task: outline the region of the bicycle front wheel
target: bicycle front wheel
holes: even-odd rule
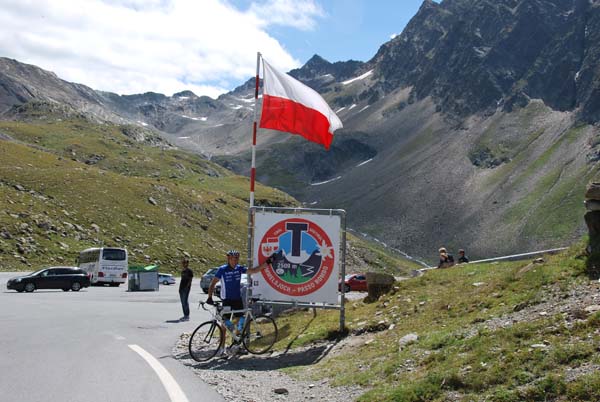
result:
[[[188,347],[190,355],[196,362],[204,362],[209,360],[215,356],[224,342],[223,331],[216,321],[207,321],[197,327],[190,338]]]
[[[278,332],[275,321],[271,317],[264,315],[260,315],[250,320],[246,326],[243,338],[243,344],[248,351],[253,354],[263,354],[270,350],[276,341]]]

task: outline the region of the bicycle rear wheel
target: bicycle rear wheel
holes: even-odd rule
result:
[[[224,342],[223,331],[216,321],[207,321],[198,326],[193,332],[188,345],[190,355],[196,362],[204,362],[209,360],[215,356]]]
[[[278,330],[275,322],[271,317],[264,315],[260,315],[255,317],[248,322],[245,328],[243,339],[243,344],[248,351],[253,354],[263,354],[270,350],[277,339]]]

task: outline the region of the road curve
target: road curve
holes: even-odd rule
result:
[[[183,397],[191,401],[223,401],[222,397],[195,376],[192,371],[171,357],[172,347],[182,332],[191,330],[201,321],[209,317],[194,308],[200,297],[197,283],[191,296],[192,318],[189,322],[178,322],[181,310],[176,286],[160,286],[159,292],[127,292],[125,288],[96,287],[84,289],[79,292],[56,290],[36,291],[32,293],[20,293],[6,290],[6,280],[18,274],[0,273],[0,373],[1,402],[15,401],[30,402],[114,402],[187,402]],[[180,391],[173,392],[158,375],[156,369],[128,345],[136,345],[154,359],[172,379]],[[173,395],[180,395],[174,400]]]

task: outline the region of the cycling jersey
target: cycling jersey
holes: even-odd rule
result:
[[[230,267],[228,263],[218,268],[215,277],[220,279],[221,285],[221,294],[220,296],[222,300],[241,300],[242,298],[240,289],[241,283],[241,274],[247,272],[247,268],[241,265],[237,265],[233,268]]]

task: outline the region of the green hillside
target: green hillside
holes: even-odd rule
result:
[[[531,261],[461,265],[445,270],[433,270],[420,277],[396,283],[394,290],[373,303],[349,301],[346,318],[351,336],[343,337],[327,356],[314,365],[288,369],[292,375],[317,381],[326,378],[333,386],[357,384],[365,389],[360,401],[515,401],[600,401],[600,317],[598,293],[600,284],[585,275],[584,246],[582,242],[561,255],[544,257],[545,261]],[[281,348],[303,345],[337,336],[338,316],[337,312],[319,312],[315,319],[311,312],[302,312],[289,317],[280,317],[277,323],[286,337],[278,342]],[[413,341],[404,337],[414,333]]]
[[[159,263],[166,272],[178,269],[178,260],[188,252],[196,268],[201,270],[222,261],[224,250],[235,247],[245,251],[249,184],[247,179],[236,175],[195,155],[163,146],[150,146],[127,137],[127,128],[109,125],[98,125],[82,120],[45,123],[0,123],[0,131],[17,141],[0,141],[0,207],[0,265],[3,270],[27,269],[49,263],[71,263],[82,248],[100,245],[123,246],[130,250],[132,263]],[[283,193],[263,186],[257,186],[257,204],[285,206],[296,204],[295,200]]]
[[[179,260],[184,254],[191,257],[193,269],[199,272],[222,262],[224,251],[231,248],[246,250],[247,214],[249,191],[248,180],[194,154],[175,149],[150,132],[136,127],[94,123],[84,119],[58,120],[54,121],[14,122],[0,122],[0,133],[13,139],[0,141],[0,270],[31,270],[47,264],[72,264],[81,249],[98,245],[127,247],[132,264],[158,263],[163,271],[172,272],[179,270]],[[348,258],[352,268],[364,270],[376,269],[401,274],[415,268],[416,264],[388,255],[384,250],[353,237],[348,237],[352,253]],[[258,185],[256,191],[256,205],[287,206],[300,205],[292,197],[275,189]]]

